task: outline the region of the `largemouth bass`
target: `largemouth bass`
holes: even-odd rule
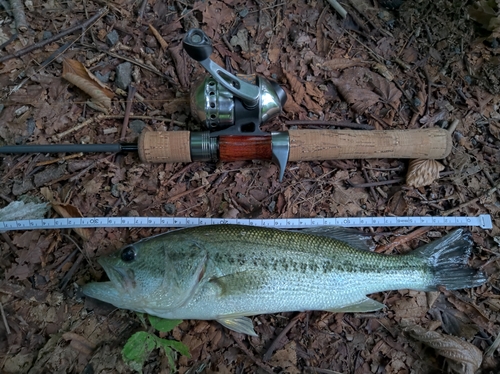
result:
[[[214,225],[177,230],[149,238],[127,246],[110,256],[98,259],[111,281],[86,284],[82,291],[88,296],[111,303],[117,307],[145,313],[167,319],[191,319],[214,320],[235,331],[255,335],[252,322],[248,316],[289,311],[320,310],[335,312],[366,312],[381,309],[384,305],[366,296],[371,293],[400,289],[410,289],[424,291],[436,290],[436,286],[444,286],[448,289],[459,289],[479,286],[486,281],[486,275],[466,266],[473,245],[470,235],[459,229],[408,254],[402,255],[385,255],[368,251],[362,239],[348,231],[337,228],[300,232],[239,225]]]

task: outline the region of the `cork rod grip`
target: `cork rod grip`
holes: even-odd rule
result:
[[[379,158],[414,158],[437,159],[445,158],[451,150],[452,142],[450,133],[444,129],[434,129],[402,130],[381,130],[367,131],[345,130],[289,130],[290,142],[290,148],[289,161],[302,161],[344,159]]]
[[[138,142],[138,151],[141,161],[147,163],[162,163],[191,162],[190,141],[190,131],[171,131],[167,132],[163,131],[144,131],[140,136]]]

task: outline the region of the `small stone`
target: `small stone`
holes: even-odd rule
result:
[[[104,75],[97,71],[95,73],[96,78],[103,83],[108,83],[108,80],[109,82],[111,72],[109,71],[105,74]]]
[[[268,209],[272,214],[275,210],[276,206],[276,201],[273,200],[268,206]]]
[[[45,40],[51,38],[53,36],[52,32],[48,31],[44,31],[42,35],[42,39]]]
[[[164,205],[164,208],[167,214],[171,215],[175,214],[176,210],[176,209],[175,205],[171,203],[168,203]]]
[[[242,18],[246,17],[249,13],[248,7],[247,9],[246,7],[244,8],[239,12],[239,16]]]
[[[113,197],[119,198],[121,193],[124,189],[124,185],[120,183],[119,183],[112,185],[111,189],[111,193]]]
[[[130,128],[134,134],[140,134],[146,126],[146,124],[144,121],[140,120],[134,120],[130,122]]]
[[[109,47],[113,47],[119,40],[119,36],[116,30],[114,30],[112,31],[106,35],[106,43]]]
[[[5,106],[3,105],[5,104],[0,104],[0,114],[1,114]]]
[[[132,65],[130,62],[126,62],[117,66],[116,71],[115,83],[117,87],[123,90],[127,90],[127,89],[130,84],[132,80]]]
[[[31,180],[32,179],[24,179],[21,181],[15,181],[12,188],[12,194],[16,196],[22,195],[23,194],[35,188],[34,187],[34,186]]]
[[[26,124],[27,126],[26,130],[27,132],[27,137],[28,137],[34,134],[35,129],[36,127],[36,123],[35,121],[32,117],[28,119]]]

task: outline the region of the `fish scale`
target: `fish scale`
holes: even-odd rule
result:
[[[341,228],[326,228],[309,233],[239,225],[214,225],[177,230],[142,240],[126,247],[112,255],[99,260],[110,278],[110,282],[92,283],[83,287],[84,294],[112,303],[118,307],[144,312],[168,319],[214,319],[233,330],[255,335],[251,321],[247,316],[265,313],[310,310],[324,310],[336,312],[360,312],[381,309],[384,305],[365,296],[375,292],[398,289],[433,290],[440,284],[452,289],[478,286],[486,280],[483,274],[467,267],[467,259],[471,251],[472,242],[469,236],[460,229],[409,254],[401,255],[384,255],[357,248],[362,247],[359,235]]]

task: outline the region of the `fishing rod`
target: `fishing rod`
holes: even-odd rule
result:
[[[287,99],[285,91],[279,84],[259,75],[235,75],[222,68],[209,58],[214,50],[211,41],[201,29],[191,29],[183,39],[183,47],[189,56],[200,63],[208,73],[193,85],[190,96],[192,113],[208,131],[143,131],[136,144],[70,144],[20,145],[0,147],[0,154],[45,153],[137,152],[143,163],[165,163],[203,161],[237,161],[259,159],[272,160],[279,165],[279,180],[282,181],[287,162],[341,159],[397,158],[441,159],[447,157],[451,150],[452,142],[450,133],[444,129],[388,130],[359,131],[355,130],[303,129],[267,133],[260,130],[261,125],[280,114]]]

